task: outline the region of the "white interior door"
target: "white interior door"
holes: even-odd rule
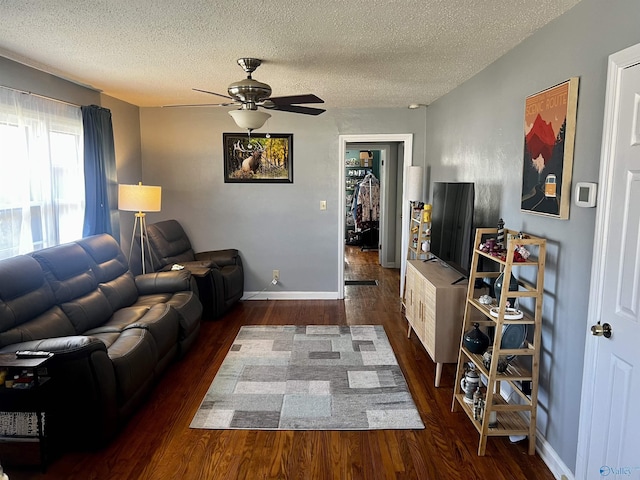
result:
[[[610,325],[611,337],[589,335],[586,346],[576,478],[583,479],[640,479],[640,410],[637,405],[640,394],[640,44],[610,56],[600,178],[601,191],[594,246],[594,262],[589,313],[590,324]]]

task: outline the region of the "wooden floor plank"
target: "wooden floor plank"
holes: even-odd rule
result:
[[[150,394],[143,407],[134,414],[111,444],[98,452],[70,452],[55,460],[44,475],[36,468],[21,469],[7,468],[11,480],[61,479],[68,480],[129,480],[308,479],[364,480],[375,479],[459,479],[550,480],[554,478],[539,457],[526,455],[527,441],[514,445],[504,438],[489,438],[486,457],[477,457],[478,435],[464,413],[450,413],[455,373],[455,365],[445,365],[440,389],[434,387],[435,366],[414,335],[407,340],[407,325],[400,308],[398,269],[382,269],[377,263],[378,252],[362,252],[358,247],[348,247],[345,262],[345,280],[378,280],[378,286],[346,286],[344,301],[306,301],[244,301],[221,320],[203,322],[199,337],[186,357],[172,365]],[[190,429],[189,424],[241,326],[246,325],[286,325],[337,324],[343,325],[380,324],[384,327],[426,428],[422,430],[295,432]]]

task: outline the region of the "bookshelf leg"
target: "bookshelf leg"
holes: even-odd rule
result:
[[[478,456],[484,456],[485,454],[487,440],[487,436],[485,435],[481,435],[479,445],[478,452]]]

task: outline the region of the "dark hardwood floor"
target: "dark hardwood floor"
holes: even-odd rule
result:
[[[346,257],[345,279],[378,280],[378,286],[348,286],[344,301],[245,301],[219,321],[204,321],[198,341],[184,358],[170,367],[142,406],[112,443],[101,451],[88,453],[67,453],[55,459],[44,475],[37,469],[7,469],[11,480],[38,479],[90,480],[235,479],[485,479],[506,480],[554,478],[540,458],[526,454],[527,441],[514,445],[507,439],[489,439],[486,456],[477,457],[478,435],[464,414],[450,411],[456,365],[445,365],[440,389],[434,387],[435,366],[414,336],[407,340],[407,325],[399,307],[399,270],[382,269],[377,264],[377,252],[363,252],[351,246]],[[287,431],[197,430],[188,428],[191,420],[241,326],[249,324],[380,324],[384,326],[426,427],[422,430],[343,431]]]

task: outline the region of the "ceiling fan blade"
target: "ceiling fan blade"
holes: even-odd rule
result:
[[[270,97],[269,100],[274,104],[278,106],[283,105],[298,104],[321,103],[325,102],[314,94],[306,94],[304,95],[283,96],[279,97]]]
[[[216,107],[220,106],[223,107],[236,105],[240,105],[240,103],[235,102],[233,103],[220,103],[212,104],[214,103],[200,104],[176,104],[164,105],[162,106],[163,108],[168,107],[166,108],[173,107]]]
[[[317,116],[326,111],[327,110],[315,108],[295,105],[276,105],[270,109],[275,110],[301,114]]]
[[[235,99],[229,96],[201,89],[193,88],[192,90],[200,92],[214,95],[225,98],[230,99],[235,101]]]

